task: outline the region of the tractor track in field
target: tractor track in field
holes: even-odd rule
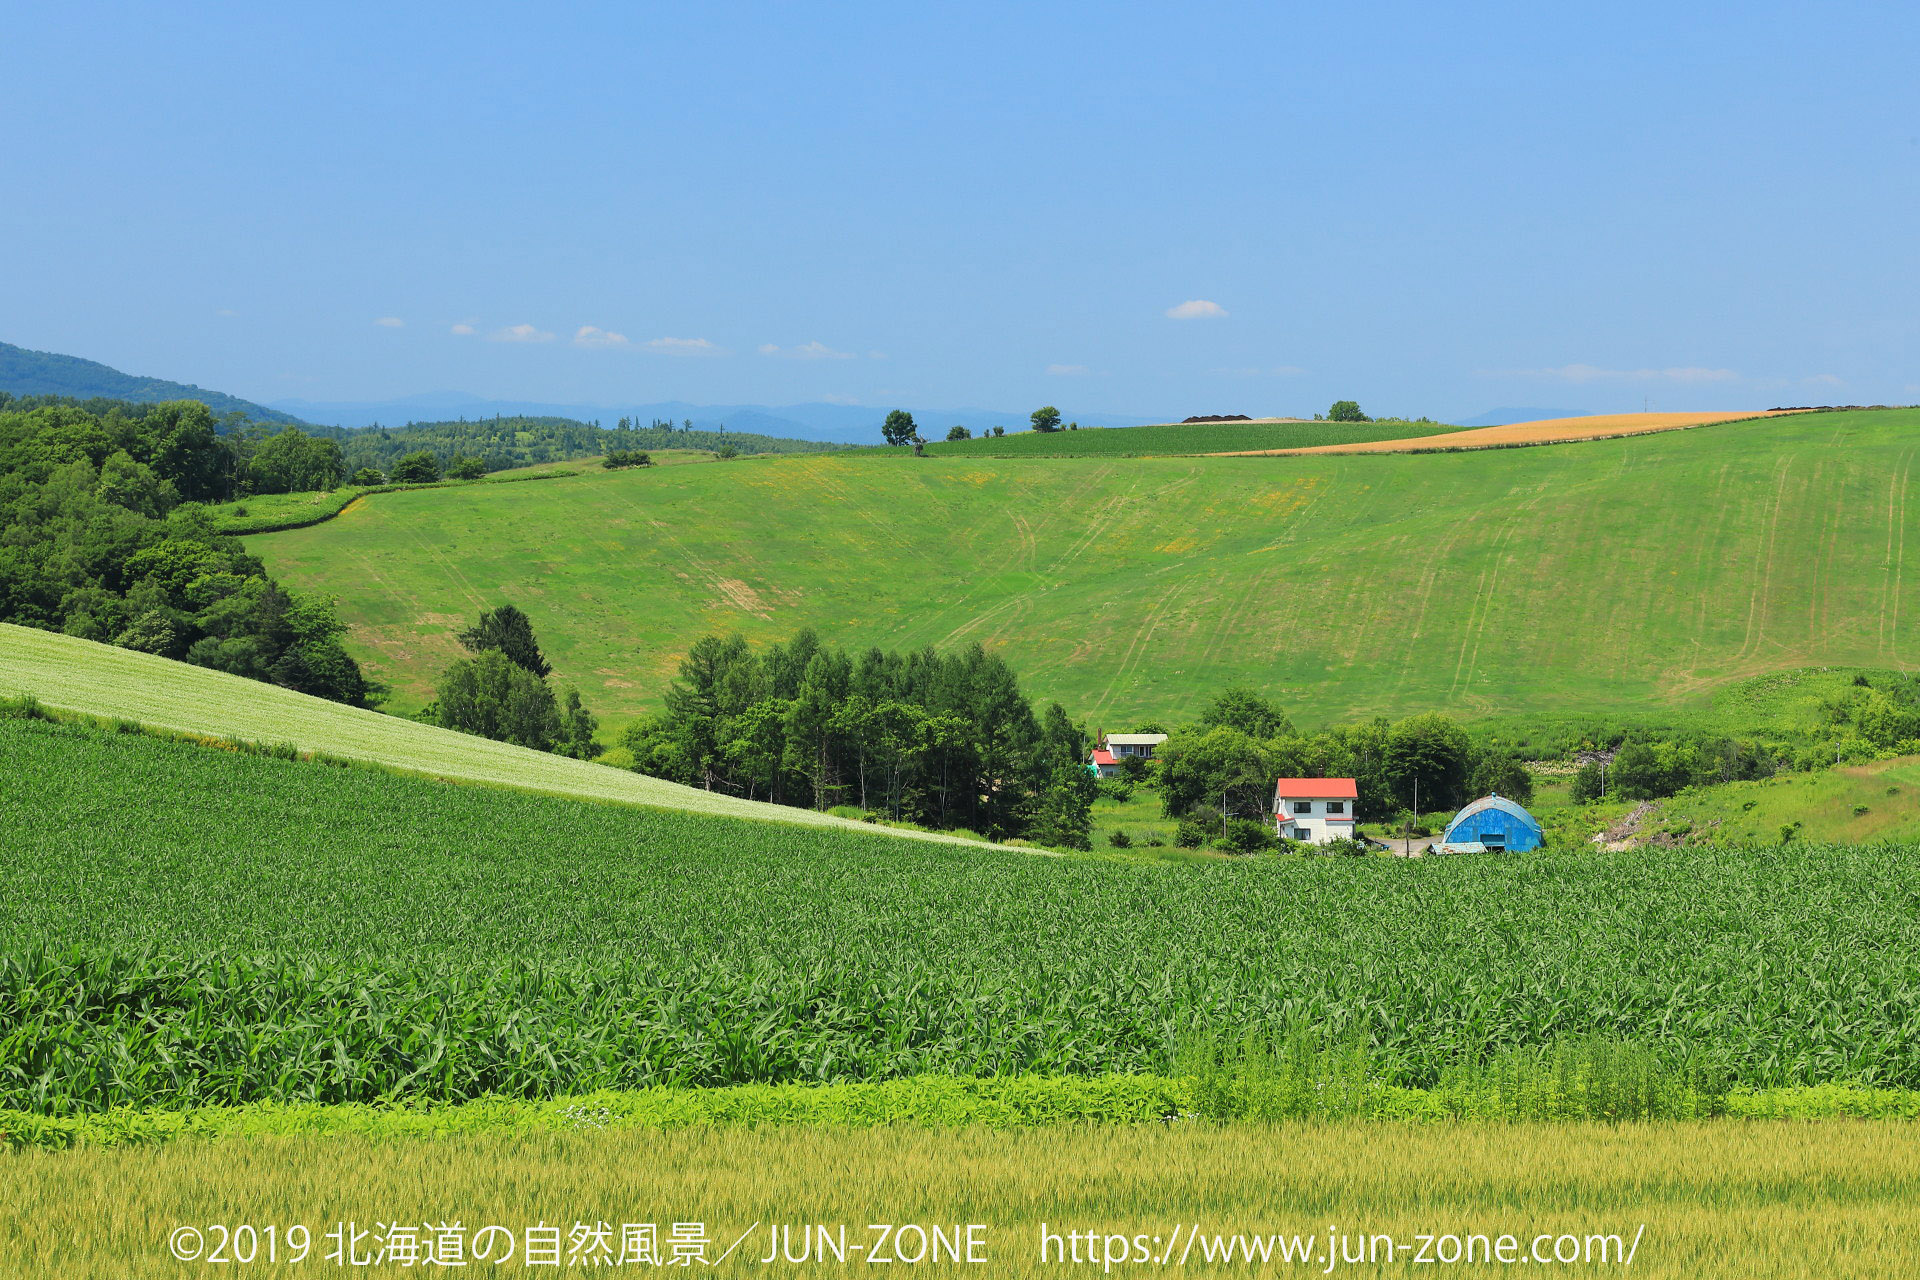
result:
[[[1785,489],[1792,473],[1789,459],[1782,458],[1776,464],[1776,481],[1772,501],[1766,521],[1766,532],[1763,540],[1764,555],[1756,559],[1757,574],[1750,589],[1748,624],[1742,646],[1735,656],[1735,661],[1751,658],[1765,641],[1766,619],[1770,608],[1780,516],[1785,503]]]
[[[1449,691],[1450,696],[1470,690],[1487,624],[1497,600],[1500,577],[1509,560],[1506,548],[1514,533],[1547,495],[1543,486],[1536,486],[1533,496],[1513,507],[1503,509],[1511,513],[1496,533],[1490,550],[1491,564],[1482,574],[1462,640],[1461,651]]]
[[[1897,478],[1890,478],[1889,491],[1887,579],[1890,585],[1883,595],[1881,611],[1879,645],[1882,652],[1892,655],[1897,652],[1899,619],[1904,566],[1905,528],[1909,486],[1914,450],[1908,450],[1902,457]]]

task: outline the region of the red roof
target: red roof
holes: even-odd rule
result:
[[[1351,778],[1281,778],[1277,780],[1276,796],[1291,799],[1357,799],[1357,790],[1355,780]]]
[[[1098,766],[1111,766],[1117,764],[1117,759],[1112,753],[1102,748],[1095,748],[1092,754],[1092,762]]]

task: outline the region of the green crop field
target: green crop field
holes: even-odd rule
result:
[[[1028,688],[1109,729],[1143,717],[1185,718],[1212,691],[1237,680],[1262,686],[1301,722],[1442,708],[1458,715],[1660,712],[1704,706],[1718,687],[1765,672],[1826,664],[1913,668],[1916,609],[1903,570],[1920,525],[1907,517],[1920,410],[1787,417],[1592,443],[1454,454],[1269,458],[1011,459],[830,455],[374,497],[326,525],[248,540],[279,577],[338,597],[356,654],[411,707],[427,701],[435,675],[460,652],[451,635],[484,607],[511,601],[530,615],[560,676],[613,724],[654,707],[692,637],[722,628],[769,640],[811,625],[836,644],[895,648],[981,641],[1005,654]]]
[[[606,804],[229,751],[73,725],[0,720],[7,894],[0,898],[0,1010],[11,1011],[0,1107],[46,1112],[256,1100],[369,1101],[386,1097],[538,1096],[647,1085],[1163,1070],[1182,1032],[1308,1029],[1337,1043],[1365,1041],[1382,1076],[1418,1084],[1460,1060],[1594,1035],[1715,1061],[1744,1083],[1920,1084],[1920,875],[1912,848],[1845,846],[1656,850],[1555,859],[1262,859],[1176,863],[1035,857],[1015,851]]]
[[[932,440],[925,449],[936,456],[1000,457],[1127,457],[1210,454],[1242,450],[1284,449],[1441,435],[1464,429],[1450,425],[1387,420],[1364,423],[1308,422],[1198,423],[1048,432],[1021,431],[1000,437],[983,436],[964,441]],[[922,431],[940,432],[930,425]]]
[[[869,827],[807,810],[754,802],[350,707],[203,668],[29,628],[0,623],[0,697],[29,693],[47,706],[109,719],[120,718],[181,733],[292,747],[436,777],[597,800],[867,832]],[[937,833],[918,833],[916,839],[956,840]]]

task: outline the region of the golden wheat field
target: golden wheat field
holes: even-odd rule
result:
[[[1538,420],[1448,433],[1443,440],[1427,437],[1332,444],[1293,449],[1234,452],[1212,456],[1287,456],[1299,454],[1332,454],[1398,452],[1419,448],[1470,449],[1532,444],[1564,443],[1661,432],[1719,423],[1768,418],[1795,411],[1759,411],[1743,410],[1721,412],[1612,414]]]
[[[836,1246],[844,1225],[848,1265],[935,1249],[912,1273],[1023,1277],[1105,1272],[1102,1262],[1073,1264],[1067,1253],[1129,1251],[1114,1273],[1176,1270],[1192,1275],[1323,1274],[1328,1240],[1346,1258],[1383,1253],[1382,1236],[1409,1247],[1398,1262],[1336,1262],[1333,1275],[1490,1274],[1508,1266],[1419,1263],[1414,1253],[1484,1251],[1511,1235],[1515,1250],[1590,1254],[1550,1270],[1662,1277],[1889,1277],[1915,1274],[1920,1235],[1920,1136],[1910,1123],[1734,1121],[1667,1124],[1410,1126],[1366,1123],[936,1131],[903,1128],[525,1132],[422,1141],[327,1138],[185,1141],[165,1146],[20,1152],[0,1158],[8,1208],[0,1217],[0,1261],[9,1277],[83,1278],[309,1274],[337,1269],[324,1259],[335,1223],[354,1222],[364,1258],[385,1238],[425,1240],[424,1227],[458,1223],[471,1262],[482,1227],[503,1227],[523,1250],[529,1227],[558,1227],[559,1271],[594,1266],[602,1221],[615,1257],[628,1224],[650,1224],[663,1261],[677,1224],[697,1224],[699,1245],[714,1271],[792,1275],[819,1267],[819,1226]],[[1303,1239],[1313,1254],[1306,1262],[1219,1260],[1221,1237]],[[260,1229],[233,1241],[260,1259],[248,1266],[204,1260],[226,1226]],[[203,1260],[184,1264],[169,1255],[169,1232],[196,1227]],[[286,1263],[288,1228],[304,1226],[310,1253],[299,1266]],[[1587,1240],[1617,1236],[1633,1255],[1598,1261]],[[281,1264],[265,1263],[267,1225],[277,1227]],[[762,1263],[774,1249],[803,1251],[814,1261]],[[515,1259],[479,1274],[543,1274]],[[1139,1244],[1169,1254],[1165,1262],[1133,1258]],[[392,1260],[357,1273],[402,1274]]]

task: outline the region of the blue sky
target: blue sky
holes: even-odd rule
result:
[[[874,405],[1030,407],[1144,415],[1307,413],[1349,396],[1371,411],[1461,417],[1501,404],[1606,411],[1919,400],[1920,25],[1909,4],[933,4],[38,5],[10,12],[0,93],[0,339],[264,399],[376,399],[437,390],[577,403],[842,401]]]

